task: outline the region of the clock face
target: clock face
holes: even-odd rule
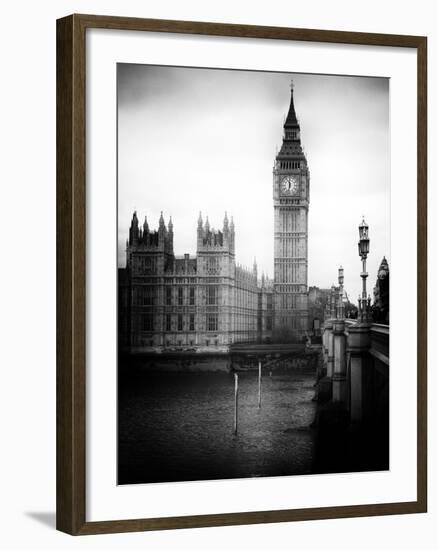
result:
[[[281,181],[281,189],[284,194],[295,194],[297,193],[299,184],[298,179],[296,176],[285,176]]]

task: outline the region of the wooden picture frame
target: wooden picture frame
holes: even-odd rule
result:
[[[427,228],[427,41],[425,37],[211,23],[161,20],[76,14],[57,20],[57,529],[75,535],[279,522],[426,512],[427,508],[427,355]],[[85,168],[86,162],[85,129],[86,124],[85,91],[86,58],[85,33],[91,28],[235,37],[413,48],[417,53],[417,132],[417,200],[418,229],[417,274],[418,280],[417,297],[418,319],[417,336],[417,499],[409,502],[282,510],[90,522],[86,522],[86,357],[85,352],[86,330],[86,215]]]

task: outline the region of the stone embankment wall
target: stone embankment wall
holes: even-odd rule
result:
[[[318,351],[307,352],[284,354],[277,354],[269,355],[260,358],[263,370],[281,371],[294,370],[309,371],[316,372],[320,361],[319,352]],[[242,370],[249,370],[258,368],[259,357],[232,356],[232,369],[237,371]]]
[[[124,369],[138,369],[146,371],[181,372],[235,372],[257,369],[259,361],[261,361],[263,370],[278,371],[297,370],[317,373],[321,360],[319,350],[308,350],[299,352],[267,354],[263,355],[241,354],[192,354],[184,356],[179,354],[171,355],[152,355],[124,356],[119,358],[119,366]]]

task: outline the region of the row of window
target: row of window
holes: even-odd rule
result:
[[[218,291],[217,287],[207,287],[207,305],[218,305]],[[177,290],[177,305],[184,305],[184,288],[180,287]],[[166,287],[166,305],[172,305],[172,287]],[[190,286],[189,291],[189,305],[195,305],[195,288]]]
[[[207,273],[211,274],[215,274],[219,273],[220,269],[219,258],[215,257],[211,257],[206,260],[205,264],[207,272]]]
[[[149,287],[145,286],[147,287],[140,287],[136,289],[137,295],[137,303],[141,305],[150,306],[155,305],[155,291],[154,287]]]
[[[157,265],[156,257],[140,256],[136,256],[133,262],[133,269],[134,273],[153,273],[156,271]]]
[[[289,237],[282,237],[280,241],[277,244],[277,256],[280,256],[284,258],[301,256],[304,254],[305,242],[305,238]]]
[[[183,344],[183,340],[177,340],[176,344],[178,347],[182,347],[184,345],[194,346],[195,345],[195,341],[193,340],[189,340],[188,344]],[[140,342],[138,343],[143,345],[152,347],[154,343],[153,340],[144,340]],[[169,348],[172,344],[170,340],[166,340],[164,345]],[[215,346],[218,346],[219,342],[217,339],[212,342]],[[205,345],[208,346],[210,345],[210,340],[206,339],[208,340],[205,340]]]
[[[299,169],[300,167],[300,161],[292,160],[290,161],[280,161],[280,169]]]
[[[175,277],[177,278],[166,277],[165,282],[167,284],[189,284],[187,283],[193,284],[197,282],[197,278],[195,277]]]
[[[278,283],[298,283],[303,282],[304,276],[305,278],[305,273],[302,267],[302,264],[293,263],[293,260],[287,259],[282,262],[275,265],[275,278]]]
[[[298,130],[287,130],[285,133],[286,140],[287,139],[297,139],[298,137]]]
[[[184,305],[184,288],[180,287],[177,290],[177,305]],[[166,287],[166,305],[172,305],[172,287]],[[195,305],[195,288],[190,286],[189,291],[189,305]]]
[[[182,340],[177,340],[177,344],[175,344],[179,347],[181,347],[184,345],[183,344]],[[190,340],[188,345],[190,346],[194,346],[195,345],[195,341],[194,340]],[[172,345],[170,341],[168,339],[165,343],[166,346],[169,347]],[[217,339],[213,341],[214,346],[218,346],[219,343]],[[210,340],[206,339],[208,340],[205,340],[205,345],[208,346],[210,345]]]
[[[300,203],[299,199],[295,199],[288,197],[289,198],[284,198],[280,199],[280,204],[283,205],[289,206],[292,205],[296,205]]]
[[[154,287],[149,287],[141,287],[137,289],[137,304],[147,306],[153,306],[156,302],[156,291]],[[207,305],[218,305],[218,291],[217,287],[207,287]],[[182,286],[177,289],[177,305],[184,305],[185,301],[185,290]],[[165,292],[165,301],[166,305],[173,305],[172,292],[172,287],[166,287]],[[195,305],[195,288],[190,286],[188,294],[188,301],[189,305]]]
[[[195,314],[190,314],[186,320],[182,314],[178,314],[176,317],[176,331],[182,331],[186,330],[191,331],[195,331]],[[207,331],[218,332],[218,314],[206,314],[206,325]],[[142,331],[149,332],[154,330],[154,316],[151,314],[144,314],[142,317]],[[172,330],[172,315],[166,315],[165,322],[165,330],[169,332]]]
[[[290,211],[290,210],[280,210],[279,226],[278,230],[282,232],[295,232],[301,229],[299,224],[300,218],[300,213],[294,210]]]
[[[176,315],[176,330],[180,332],[185,331],[192,332],[196,330],[195,315],[191,314],[186,318],[181,314]],[[217,332],[219,328],[218,318],[218,314],[206,314],[206,330],[210,332]],[[152,332],[154,329],[154,317],[150,314],[144,314],[142,317],[142,330],[145,332]],[[248,324],[253,324],[254,320],[252,316],[250,318],[239,315],[235,322],[236,326],[236,330],[248,328]],[[166,315],[165,322],[165,328],[166,332],[172,331],[172,315]],[[266,317],[266,330],[272,330],[272,317]]]
[[[152,306],[156,305],[156,297],[157,293],[155,287],[144,286],[136,289],[137,296],[136,304],[146,306]],[[236,304],[238,307],[251,305],[255,306],[256,293],[248,290],[238,289],[237,296],[237,300]],[[208,286],[206,292],[206,305],[219,305],[219,289],[215,286]],[[178,287],[176,295],[176,302],[178,306],[182,306],[186,304],[186,299],[187,293],[183,287]],[[172,287],[165,287],[165,304],[169,306],[173,305],[173,296]],[[196,301],[194,287],[188,288],[188,305],[194,306]],[[272,302],[272,296],[268,294],[268,304]],[[261,295],[258,295],[258,299],[261,300]]]
[[[287,294],[296,293],[306,293],[306,290],[303,290],[301,285],[297,284],[283,284],[278,288],[277,289],[277,293]],[[272,295],[269,296],[270,299],[271,297],[271,305],[272,303]]]

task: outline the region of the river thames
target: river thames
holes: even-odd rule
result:
[[[119,378],[119,423],[118,484],[242,478],[250,477],[307,474],[314,472],[315,440],[314,418],[316,413],[315,392],[315,374],[301,371],[262,373],[262,406],[258,408],[258,376],[256,371],[239,372],[238,433],[233,435],[234,413],[234,374],[222,372],[190,372],[141,373]]]

